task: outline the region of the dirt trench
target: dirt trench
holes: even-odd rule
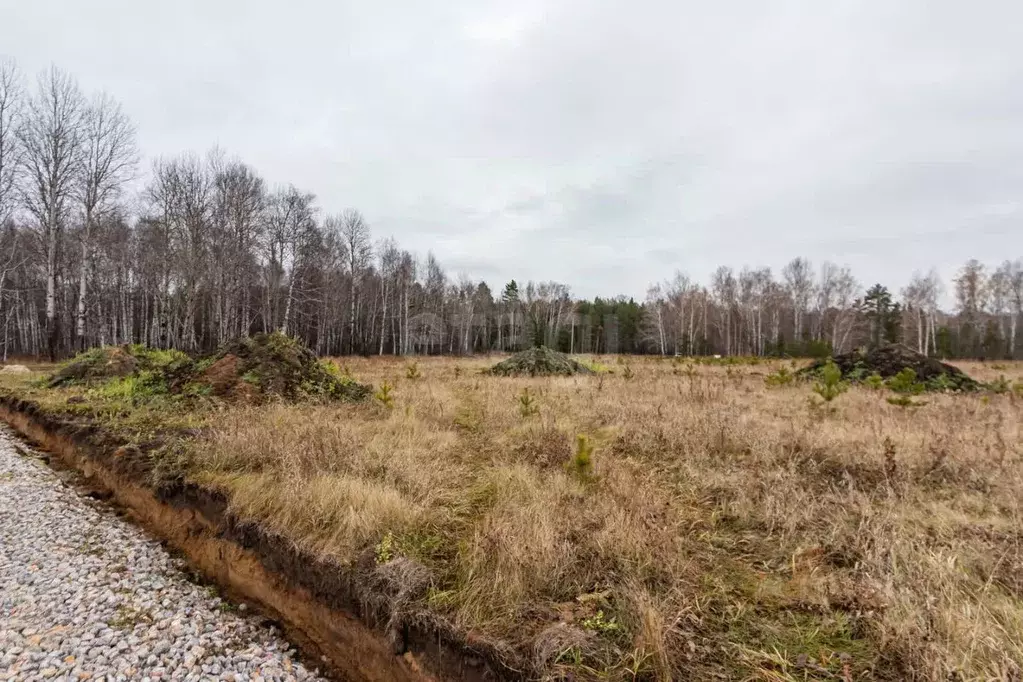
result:
[[[291,641],[307,655],[324,663],[331,678],[355,682],[417,682],[451,680],[485,681],[523,679],[521,675],[464,643],[445,641],[444,633],[406,626],[399,631],[383,632],[385,619],[361,606],[357,586],[349,585],[338,571],[302,554],[284,539],[271,536],[255,525],[239,523],[226,512],[226,500],[195,486],[184,486],[174,491],[153,491],[118,470],[117,459],[129,460],[132,455],[123,448],[101,453],[84,441],[93,430],[53,422],[30,403],[0,396],[0,419],[57,461],[50,464],[80,472],[97,492],[125,511],[129,518],[184,555],[198,572],[217,585],[232,599],[252,604],[281,625]]]

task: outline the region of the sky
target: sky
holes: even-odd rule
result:
[[[146,167],[156,158],[218,146],[254,166],[271,184],[289,183],[316,194],[325,213],[355,206],[366,216],[376,238],[389,236],[422,255],[432,250],[450,274],[486,279],[495,290],[509,279],[564,281],[577,296],[644,295],[648,285],[682,271],[705,283],[718,265],[782,268],[794,256],[849,265],[864,284],[881,281],[897,292],[914,272],[936,267],[947,281],[969,257],[993,265],[1023,256],[1023,4],[1017,0],[878,0],[560,1],[420,0],[361,2],[230,0],[143,2],[136,0],[0,0],[0,53],[14,58],[29,75],[53,63],[75,75],[85,91],[105,90],[120,100],[137,127]]]

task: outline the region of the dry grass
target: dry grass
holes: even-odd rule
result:
[[[418,379],[409,379],[402,360],[339,359],[359,381],[393,384],[394,404],[237,407],[218,413],[212,432],[191,451],[190,476],[228,491],[237,512],[282,532],[304,547],[344,562],[414,562],[428,571],[409,602],[478,636],[505,643],[528,655],[550,677],[629,679],[883,680],[1017,680],[1023,659],[1023,458],[1020,419],[1023,397],[1015,394],[925,395],[922,408],[888,405],[884,394],[856,387],[836,399],[834,413],[810,407],[808,385],[766,388],[763,376],[776,366],[686,366],[659,359],[629,358],[630,380],[612,358],[601,359],[615,374],[547,379],[508,379],[480,375],[494,360],[420,359]],[[1023,379],[1023,363],[963,365],[977,379]],[[572,463],[580,433],[594,446],[592,472]],[[526,386],[536,398],[539,414],[523,416],[519,398]]]

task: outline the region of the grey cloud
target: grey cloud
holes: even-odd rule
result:
[[[644,294],[647,285],[681,267],[702,280],[719,264],[780,267],[795,255],[850,264],[864,281],[884,281],[897,289],[912,270],[936,266],[947,275],[968,256],[994,260],[1023,255],[1019,224],[1023,188],[1023,44],[1018,38],[1023,6],[1009,0],[806,1],[701,3],[485,1],[346,3],[227,0],[160,4],[102,0],[86,3],[39,0],[7,4],[0,13],[0,48],[33,72],[53,61],[76,74],[87,89],[105,88],[122,100],[139,127],[141,145],[151,157],[218,144],[256,166],[272,182],[291,182],[316,193],[327,212],[358,205],[380,236],[391,235],[422,254],[431,249],[449,269],[487,278],[494,289],[510,278],[560,279],[580,295]]]

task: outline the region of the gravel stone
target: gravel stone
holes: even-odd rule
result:
[[[225,610],[221,599],[188,579],[183,561],[173,557],[143,531],[118,517],[111,508],[81,496],[27,449],[19,445],[9,430],[0,426],[0,587],[0,680],[73,680],[323,680],[294,660],[294,650],[275,627],[265,625],[245,609]]]

